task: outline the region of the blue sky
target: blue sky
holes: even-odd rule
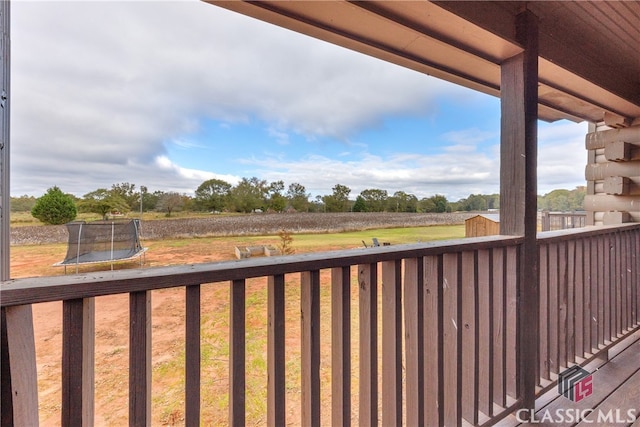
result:
[[[126,181],[151,189],[191,194],[206,179],[219,178],[234,184],[243,177],[303,184],[312,197],[329,193],[338,182],[351,188],[353,197],[366,188],[380,188],[392,193],[400,190],[423,197],[442,193],[453,201],[473,193],[493,193],[499,190],[499,99],[491,97],[200,2],[13,2],[12,10],[12,195],[41,195],[52,185],[79,196],[95,189]],[[584,185],[586,123],[557,122],[539,124],[539,192]]]

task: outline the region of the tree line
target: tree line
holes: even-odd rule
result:
[[[387,190],[371,188],[363,190],[354,198],[349,187],[342,184],[335,184],[331,193],[313,198],[301,183],[292,183],[286,186],[282,180],[270,182],[253,177],[241,179],[236,186],[219,179],[209,179],[200,184],[192,196],[175,192],[155,191],[150,193],[146,187],[126,182],[112,185],[109,189],[99,188],[84,195],[80,198],[63,192],[58,186],[51,187],[42,197],[24,196],[11,198],[11,212],[31,212],[34,217],[48,224],[61,224],[74,220],[78,212],[95,213],[106,219],[111,215],[132,212],[144,212],[157,211],[169,216],[178,211],[207,212],[213,213],[230,212],[248,213],[259,212],[424,212],[482,211],[499,209],[499,194],[473,194],[454,202],[439,194],[419,199],[414,195],[399,190],[390,195]],[[555,190],[538,198],[538,208],[556,211],[582,210],[586,187],[578,187],[573,190]]]

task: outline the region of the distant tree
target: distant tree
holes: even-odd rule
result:
[[[552,211],[567,211],[584,210],[584,200],[586,193],[586,187],[580,186],[573,190],[559,189],[554,190],[542,196],[538,196],[538,208],[540,209]]]
[[[202,183],[195,191],[195,203],[196,209],[206,211],[222,211],[227,206],[230,191],[232,187],[231,183],[218,179],[211,179]]]
[[[417,212],[418,208],[418,200],[416,196],[411,194],[408,194],[403,191],[397,191],[388,199],[387,204],[387,210],[393,212]]]
[[[129,205],[126,200],[121,197],[117,192],[112,191],[102,188],[85,194],[78,204],[78,209],[82,212],[89,212],[96,213],[102,216],[103,220],[107,220],[110,213],[127,213],[130,209]]]
[[[431,212],[435,212],[435,204],[432,198],[422,198],[418,203],[418,210],[421,212],[429,213]]]
[[[286,197],[290,205],[294,209],[299,212],[305,212],[309,210],[309,194],[306,193],[306,188],[302,185],[298,183],[293,183],[289,185],[286,193]]]
[[[152,193],[148,192],[147,188],[143,187],[143,191],[142,195],[143,201],[143,211],[147,212],[148,211],[152,211],[156,210],[158,202],[160,197],[163,193],[162,191],[155,191]]]
[[[230,190],[230,196],[231,202],[235,211],[249,213],[265,207],[266,203],[265,199],[268,193],[268,187],[265,180],[261,180],[255,177],[249,178],[251,179],[244,178],[234,187]]]
[[[566,211],[570,210],[570,191],[565,189],[557,189],[543,196],[542,201],[540,204],[539,208],[552,211]]]
[[[355,202],[353,206],[353,212],[366,212],[367,208],[364,198],[360,195],[358,195]]]
[[[340,184],[336,184],[332,189],[333,193],[330,195],[322,197],[322,201],[323,201],[327,212],[344,212],[349,210],[349,201],[348,196],[352,190],[350,188],[344,185]]]
[[[125,182],[118,184],[113,184],[110,190],[112,194],[120,196],[126,202],[129,207],[129,210],[139,210],[140,204],[140,194],[136,190],[135,184]]]
[[[181,194],[182,202],[182,204],[180,208],[181,211],[194,211],[194,207],[195,203],[193,198],[187,194]]]
[[[492,195],[488,195],[484,196],[487,202],[487,208],[490,209],[499,209],[500,207],[500,195],[498,194],[490,194]]]
[[[359,194],[364,199],[367,211],[372,212],[384,212],[388,198],[388,194],[386,190],[376,189],[365,189]]]
[[[182,209],[184,205],[185,201],[183,197],[180,193],[174,192],[164,192],[159,197],[157,208],[157,210],[166,212],[166,216],[170,218],[171,214]]]
[[[421,211],[426,212],[430,212],[441,213],[451,211],[451,208],[445,196],[441,195],[435,195],[428,198],[422,199],[420,202]]]
[[[586,194],[586,186],[579,186],[570,191],[569,198],[569,204],[571,210],[584,210],[584,201]]]
[[[459,201],[458,209],[468,211],[484,211],[488,209],[488,205],[485,196],[472,194],[465,199]]]
[[[282,193],[284,192],[284,182],[281,180],[274,182],[270,183],[267,189],[268,193],[269,200],[268,205],[270,210],[277,212],[283,212],[287,205],[287,200]]]
[[[315,200],[309,204],[309,211],[312,212],[326,212],[326,206],[324,202],[324,198],[328,196],[326,196],[316,195]]]
[[[10,212],[30,212],[36,204],[36,198],[33,196],[24,195],[19,197],[10,197]]]
[[[279,194],[275,194],[270,196],[269,201],[269,209],[276,212],[282,212],[286,209],[287,205],[287,200],[283,195]]]
[[[37,199],[30,213],[37,219],[46,224],[50,224],[54,225],[63,224],[74,220],[77,215],[77,209],[74,201],[72,197],[64,193],[56,186],[48,189],[44,195]]]

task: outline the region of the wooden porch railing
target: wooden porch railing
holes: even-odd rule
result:
[[[542,233],[538,240],[540,251],[540,303],[539,386],[545,386],[567,367],[585,362],[595,357],[606,357],[606,352],[609,347],[638,328],[640,317],[637,309],[640,298],[640,231],[637,225],[630,227],[605,227],[591,228],[586,231],[567,230],[555,232]]]
[[[10,362],[12,370],[3,371],[3,404],[11,403],[13,421],[37,417],[37,403],[13,392],[18,386],[32,395],[38,391],[34,383],[35,361],[29,304],[63,300],[62,425],[89,425],[93,416],[93,301],[96,296],[128,293],[130,308],[129,425],[149,425],[151,421],[151,290],[186,287],[185,376],[185,425],[199,425],[201,384],[200,289],[213,283],[230,283],[229,374],[229,424],[244,425],[246,393],[245,288],[248,278],[267,277],[268,294],[268,361],[267,424],[282,425],[287,421],[303,425],[351,425],[353,401],[358,401],[357,421],[361,425],[430,425],[491,424],[521,407],[518,373],[518,324],[527,320],[518,317],[517,286],[522,238],[493,236],[423,244],[390,246],[324,253],[109,273],[99,276],[70,276],[13,280],[1,284],[3,362]],[[640,225],[545,233],[540,239],[541,261],[541,331],[539,367],[540,386],[546,386],[562,366],[592,356],[638,324],[639,278],[637,253],[640,248]],[[299,276],[301,295],[301,420],[287,420],[285,380],[286,370],[285,277]],[[320,373],[320,287],[331,286],[331,419],[321,419]],[[358,286],[359,396],[352,396],[351,375],[351,284],[356,273]],[[331,284],[322,283],[320,271],[331,270]],[[18,333],[25,344],[16,344]],[[589,321],[597,312],[599,321]]]

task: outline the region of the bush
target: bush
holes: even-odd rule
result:
[[[63,224],[74,220],[77,215],[77,211],[75,203],[71,196],[63,193],[57,186],[48,189],[46,194],[37,199],[34,207],[32,208],[31,213],[37,219],[46,224],[50,224],[54,225]]]
[[[295,253],[295,249],[292,247],[293,241],[293,237],[291,233],[285,229],[281,229],[278,233],[278,237],[280,238],[280,243],[278,247],[282,255],[289,255]]]

